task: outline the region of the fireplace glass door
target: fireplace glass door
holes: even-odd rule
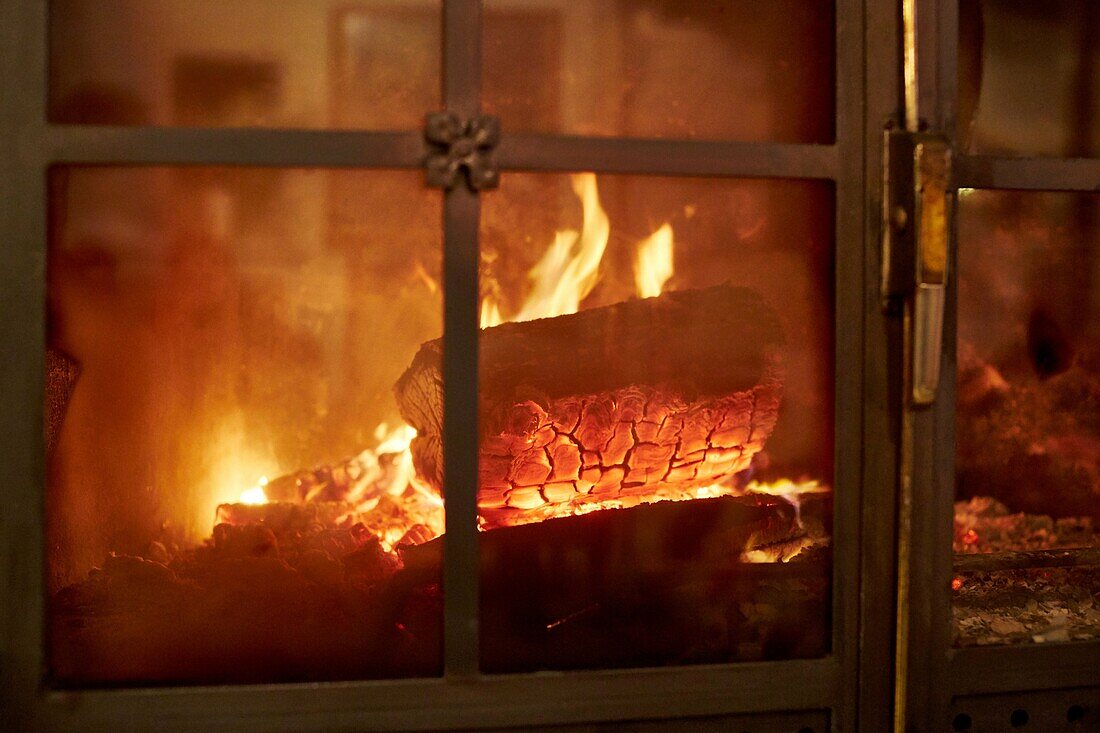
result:
[[[1079,641],[1100,639],[1100,513],[1096,510],[1100,489],[1100,251],[1100,198],[1097,194],[963,189],[959,194],[959,237],[955,533],[956,575],[952,581],[955,646]]]
[[[49,121],[62,124],[228,128],[234,127],[379,130],[418,129],[425,112],[441,106],[440,0],[402,0],[393,3],[344,0],[50,0],[50,48]]]
[[[1009,185],[961,180],[958,195],[958,271],[954,552],[952,641],[956,647],[1100,640],[1100,310],[1100,195],[1095,194],[1095,178],[1076,192],[1068,161],[1052,160],[1046,180],[1038,178],[1026,155],[1060,158],[1095,157],[1100,149],[1100,116],[1095,115],[1100,59],[1092,39],[1100,23],[1097,3],[1063,0],[1037,5],[1009,0],[966,0],[959,4],[959,146],[967,155],[1006,155],[1005,172],[1016,176]]]
[[[59,686],[300,682],[816,660],[802,675],[840,674],[834,588],[834,492],[847,503],[846,567],[854,569],[858,550],[859,368],[838,374],[838,330],[859,344],[861,255],[858,215],[839,238],[839,211],[858,212],[858,173],[838,151],[837,14],[833,2],[527,1],[54,0],[50,5],[49,126],[98,140],[141,140],[143,145],[56,162],[49,170],[46,541],[48,662]],[[854,628],[848,623],[844,672],[855,677]],[[847,286],[838,288],[840,248],[845,248]],[[840,412],[850,415],[841,462]],[[842,687],[825,679],[819,699]]]
[[[54,167],[50,178],[49,321],[47,394],[50,659],[53,676],[61,683],[263,682],[437,675],[441,672],[442,597],[438,570],[410,583],[399,558],[403,547],[430,541],[443,532],[443,494],[416,477],[408,447],[415,433],[402,419],[391,390],[421,342],[437,337],[441,329],[441,197],[416,172],[208,167]]]

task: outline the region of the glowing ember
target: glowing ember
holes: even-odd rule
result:
[[[648,488],[645,493],[618,496],[601,500],[590,497],[579,503],[562,503],[540,502],[523,511],[509,517],[508,525],[530,524],[554,518],[581,515],[608,509],[621,509],[667,501],[685,501],[716,498],[724,496],[742,496],[754,493],[782,497],[795,508],[797,524],[802,525],[799,515],[801,495],[827,493],[831,490],[816,480],[792,481],[786,478],[773,482],[763,482],[751,481],[743,486],[735,481],[728,484],[713,484],[702,486],[680,486],[658,485]],[[479,517],[479,528],[485,530],[495,527],[483,514],[494,515],[494,508],[479,505],[483,515]],[[775,562],[775,556],[762,554],[759,559],[745,559],[750,562]]]
[[[952,590],[957,591],[961,589],[964,583],[963,579],[959,577],[952,578],[951,584]]]

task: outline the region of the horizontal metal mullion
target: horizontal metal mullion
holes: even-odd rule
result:
[[[1100,640],[1043,645],[1025,644],[1014,646],[960,648],[951,652],[950,671],[951,692],[954,696],[1028,690],[1100,685]]]
[[[955,163],[956,185],[960,188],[1041,190],[1062,191],[1100,191],[1100,158],[1020,158],[959,155]]]
[[[412,168],[422,166],[425,154],[422,132],[386,132],[228,128],[224,129],[92,126],[61,126],[49,125],[25,136],[26,149],[36,151],[43,163],[106,164],[184,164],[304,167]]]
[[[49,693],[47,718],[60,727],[87,729],[108,725],[118,731],[154,728],[161,731],[221,730],[232,725],[236,731],[284,730],[293,731],[325,730],[483,728],[628,719],[719,715],[724,713],[830,709],[836,702],[840,668],[835,658],[812,660],[679,668],[567,673],[540,673],[481,677],[454,682],[443,680],[398,681],[275,686],[195,688]]]
[[[508,133],[506,129],[496,153],[497,165],[503,170],[548,171],[572,171],[589,170],[608,173],[630,173],[664,175],[722,176],[836,179],[838,167],[837,146],[802,144],[622,139],[541,135]]]

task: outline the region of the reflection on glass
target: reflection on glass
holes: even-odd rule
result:
[[[829,184],[785,181],[672,179],[624,176],[508,174],[483,209],[480,429],[481,665],[486,672],[615,667],[813,657],[829,649],[830,514],[833,439],[832,194]]]
[[[425,112],[441,107],[440,74],[441,13],[439,0],[399,0],[395,2],[326,0],[55,0],[50,3],[50,121],[59,123],[223,127],[269,127],[387,129],[420,129]]]
[[[960,5],[959,91],[959,140],[969,153],[1081,157],[1100,156],[1100,117],[1097,113],[1097,97],[1100,86],[1100,53],[1094,40],[1100,31],[1100,5],[1090,0],[1050,0],[1040,3],[1023,0],[961,0]]]
[[[426,542],[443,531],[442,497],[413,475],[409,444],[413,431],[402,422],[391,388],[421,343],[441,332],[439,197],[416,173],[222,168],[62,167],[52,171],[48,293],[49,311],[47,554],[52,676],[62,684],[297,681],[440,674],[442,601],[438,575],[420,572],[414,582],[400,559],[401,546]]]
[[[956,564],[969,570],[957,573],[953,581],[956,644],[963,645],[1063,641],[1100,638],[1100,499],[1100,264],[1100,195],[1084,194],[964,190],[960,192],[958,257],[957,502],[955,509],[955,552],[963,555]]]
[[[684,0],[486,0],[484,18],[483,102],[486,111],[500,116],[505,130],[580,135],[828,143],[833,141],[834,91],[834,3],[787,0],[690,3]]]

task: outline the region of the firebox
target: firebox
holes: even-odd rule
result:
[[[323,730],[1100,730],[1100,339],[1096,54],[1097,9],[1085,0],[1058,0],[1042,10],[1010,0],[695,2],[680,0],[53,0],[5,5],[3,73],[5,288],[3,587],[3,710],[14,729]]]

